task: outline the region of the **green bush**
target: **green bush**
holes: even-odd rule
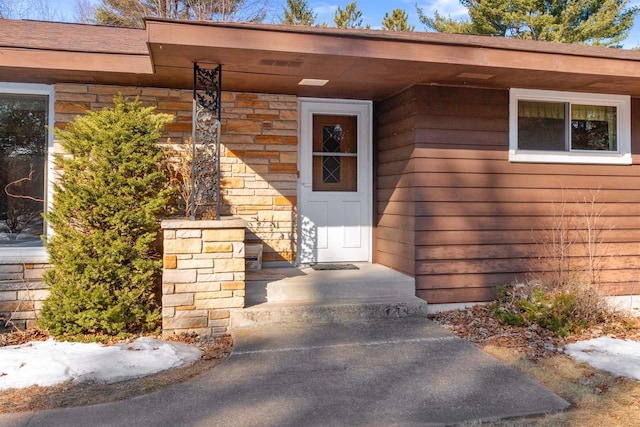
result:
[[[520,305],[528,322],[536,324],[544,328],[552,331],[559,336],[565,336],[585,326],[574,317],[575,309],[576,295],[572,293],[555,293],[545,292],[541,289],[535,289],[528,300],[524,299],[520,301]]]
[[[114,99],[114,107],[80,117],[54,133],[67,154],[56,156],[56,168],[62,172],[57,178],[52,209],[45,217],[55,233],[46,245],[52,266],[43,277],[51,292],[40,313],[39,325],[57,337],[84,334],[103,334],[110,335],[156,329],[160,316],[153,291],[161,270],[161,262],[154,248],[159,228],[159,217],[168,199],[164,175],[158,170],[163,154],[156,144],[162,130],[172,117],[165,114],[155,114],[152,108],[143,108],[137,100],[132,103],[119,96]]]
[[[517,326],[525,326],[535,324],[550,331],[559,336],[565,336],[587,326],[588,322],[584,320],[578,308],[578,296],[574,293],[551,292],[540,287],[519,291],[513,289],[505,288],[498,291],[498,299],[493,311],[494,315],[504,323]]]

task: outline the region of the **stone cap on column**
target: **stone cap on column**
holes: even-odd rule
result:
[[[247,221],[243,219],[235,217],[224,217],[219,220],[199,220],[193,221],[185,219],[169,219],[161,221],[161,229],[215,229],[238,228],[246,228],[247,224]]]

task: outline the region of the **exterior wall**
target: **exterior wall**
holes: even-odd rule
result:
[[[296,259],[298,122],[298,105],[296,96],[223,92],[222,98],[222,135],[221,168],[222,215],[232,215],[246,220],[248,225],[247,242],[263,244],[263,265],[267,267],[292,262]],[[112,98],[118,94],[131,97],[138,97],[144,105],[156,107],[158,112],[173,114],[177,119],[167,126],[167,135],[173,144],[189,143],[191,136],[192,114],[192,91],[161,88],[145,88],[97,85],[57,84],[55,88],[55,126],[62,129],[70,121],[87,110],[96,110],[112,105]]]
[[[374,106],[375,120],[375,195],[374,261],[411,275],[415,274],[415,208],[414,161],[412,157],[415,149],[415,123],[417,115],[416,106],[416,91],[411,89]]]
[[[170,220],[162,223],[164,238],[162,291],[162,322],[163,336],[169,336],[175,333],[196,333],[200,335],[216,335],[228,332],[231,309],[244,307],[245,295],[245,258],[244,245],[246,224],[241,220],[197,221]]]
[[[611,294],[638,293],[636,281],[639,266],[637,260],[640,255],[640,163],[640,100],[634,99],[632,103],[632,149],[636,164],[628,166],[514,163],[508,162],[508,91],[427,86],[413,88],[416,94],[415,148],[412,154],[415,189],[415,268],[417,295],[432,303],[484,301],[493,298],[495,286],[506,284],[548,271],[538,258],[548,252],[540,244],[563,199],[570,205],[597,192],[597,202],[604,205],[601,219],[606,226],[603,236],[603,250],[612,257],[605,257],[600,277],[604,290]],[[575,263],[585,262],[584,253],[577,251],[571,254]],[[578,222],[574,228],[584,227]]]
[[[296,96],[237,93],[224,92],[222,102],[223,109],[221,167],[222,215],[234,215],[245,220],[248,228],[246,242],[263,245],[263,267],[288,264],[296,259],[298,128],[298,105]],[[72,84],[55,84],[54,122],[56,128],[63,129],[69,121],[89,110],[96,110],[112,106],[113,96],[120,94],[131,98],[136,97],[146,106],[156,107],[157,111],[174,115],[176,119],[166,127],[167,137],[161,141],[182,144],[190,142],[192,122],[192,91],[162,88]],[[11,318],[17,327],[31,326],[42,301],[47,295],[46,287],[39,279],[46,264],[33,264],[34,260],[27,260],[27,264],[8,262],[0,265],[0,321]],[[61,152],[57,144],[53,150]]]
[[[74,84],[56,84],[54,97],[55,123],[55,128],[64,128],[67,122],[73,121],[78,115],[82,115],[88,110],[99,110],[103,108],[113,106],[113,97],[119,94],[131,98],[137,97],[143,105],[156,107],[158,112],[171,114],[176,117],[173,123],[167,125],[167,136],[174,143],[180,143],[187,142],[191,136],[192,92],[188,90],[181,90],[162,88],[144,88],[120,86],[88,85]]]
[[[224,147],[221,160],[223,197],[223,215],[232,215],[246,220],[248,225],[247,243],[263,243],[263,266],[267,267],[294,262],[296,257],[298,144],[298,105],[296,96],[238,93],[224,93],[222,98],[223,112],[222,143]]]
[[[0,265],[0,333],[4,330],[11,330],[15,327],[22,329],[35,326],[38,311],[42,305],[42,301],[48,296],[49,292],[46,285],[42,283],[41,276],[48,265],[40,263],[20,263]]]

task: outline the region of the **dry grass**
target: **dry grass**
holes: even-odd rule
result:
[[[34,386],[24,389],[15,389],[0,391],[0,413],[35,411],[50,409],[103,403],[127,399],[154,391],[187,380],[203,373],[222,363],[223,359],[230,354],[232,345],[231,337],[227,335],[198,344],[204,352],[202,358],[195,363],[188,366],[161,372],[157,374],[141,378],[128,380],[111,384],[107,384],[92,382],[77,383],[71,382],[49,387]],[[195,340],[188,337],[182,337],[181,341],[195,344]]]
[[[490,306],[476,306],[466,309],[439,313],[432,316],[433,320],[448,327],[455,334],[482,347],[485,351],[548,388],[572,404],[568,411],[539,418],[506,420],[489,424],[497,427],[518,426],[577,426],[581,427],[640,426],[640,381],[613,376],[606,372],[595,369],[586,364],[578,364],[560,350],[568,343],[604,336],[640,341],[640,319],[615,316],[604,323],[563,338],[555,337],[543,328],[521,327],[503,324],[494,317]]]
[[[536,363],[532,362],[516,349],[492,346],[485,346],[484,350],[498,359],[524,373],[573,404],[572,408],[568,411],[543,417],[539,419],[525,419],[504,421],[492,424],[498,426],[570,426],[591,427],[614,426],[640,426],[640,382],[619,377],[617,378],[605,372],[597,370],[585,364],[578,364],[566,355],[558,355]]]

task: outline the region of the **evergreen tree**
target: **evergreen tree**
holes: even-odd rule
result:
[[[138,101],[131,102],[116,96],[114,108],[89,113],[68,124],[65,130],[55,130],[56,136],[67,155],[58,155],[55,160],[56,167],[61,172],[56,184],[52,210],[45,216],[55,233],[46,245],[52,266],[43,277],[51,292],[41,311],[40,325],[56,336],[90,333],[115,335],[122,331],[154,330],[160,317],[154,298],[153,289],[161,271],[161,262],[154,250],[161,214],[169,196],[165,186],[166,179],[159,169],[163,153],[156,143],[162,129],[173,118],[166,114],[154,114],[153,108],[143,108]]]
[[[356,7],[358,2],[354,1],[347,4],[344,10],[339,5],[335,13],[334,20],[336,27],[341,28],[363,28],[370,29],[370,25],[363,26],[362,11]]]
[[[101,24],[128,27],[144,28],[144,18],[148,17],[172,19],[193,20],[240,21],[260,22],[265,18],[269,10],[269,2],[256,0],[103,0],[93,8],[85,6],[84,15],[88,10],[94,13],[94,18],[89,20]]]
[[[287,5],[283,7],[284,17],[280,18],[280,23],[287,25],[299,25],[310,26],[314,25],[317,16],[309,6],[307,0],[287,0]]]
[[[123,27],[144,28],[144,18],[149,16],[165,18],[179,19],[183,17],[182,11],[178,14],[161,14],[154,6],[154,0],[102,0],[100,4],[96,6],[94,10],[94,18],[96,23],[106,25],[110,25]]]
[[[408,24],[408,15],[404,9],[393,9],[391,15],[387,12],[383,19],[382,25],[382,29],[386,31],[414,31],[415,27]]]
[[[444,17],[436,12],[432,18],[424,15],[423,10],[417,6],[419,18],[428,28],[441,32],[497,35],[517,38],[618,47],[628,35],[638,9],[630,6],[628,0],[554,0],[544,1],[522,0],[460,0],[461,4],[468,8],[469,20],[455,20]]]

